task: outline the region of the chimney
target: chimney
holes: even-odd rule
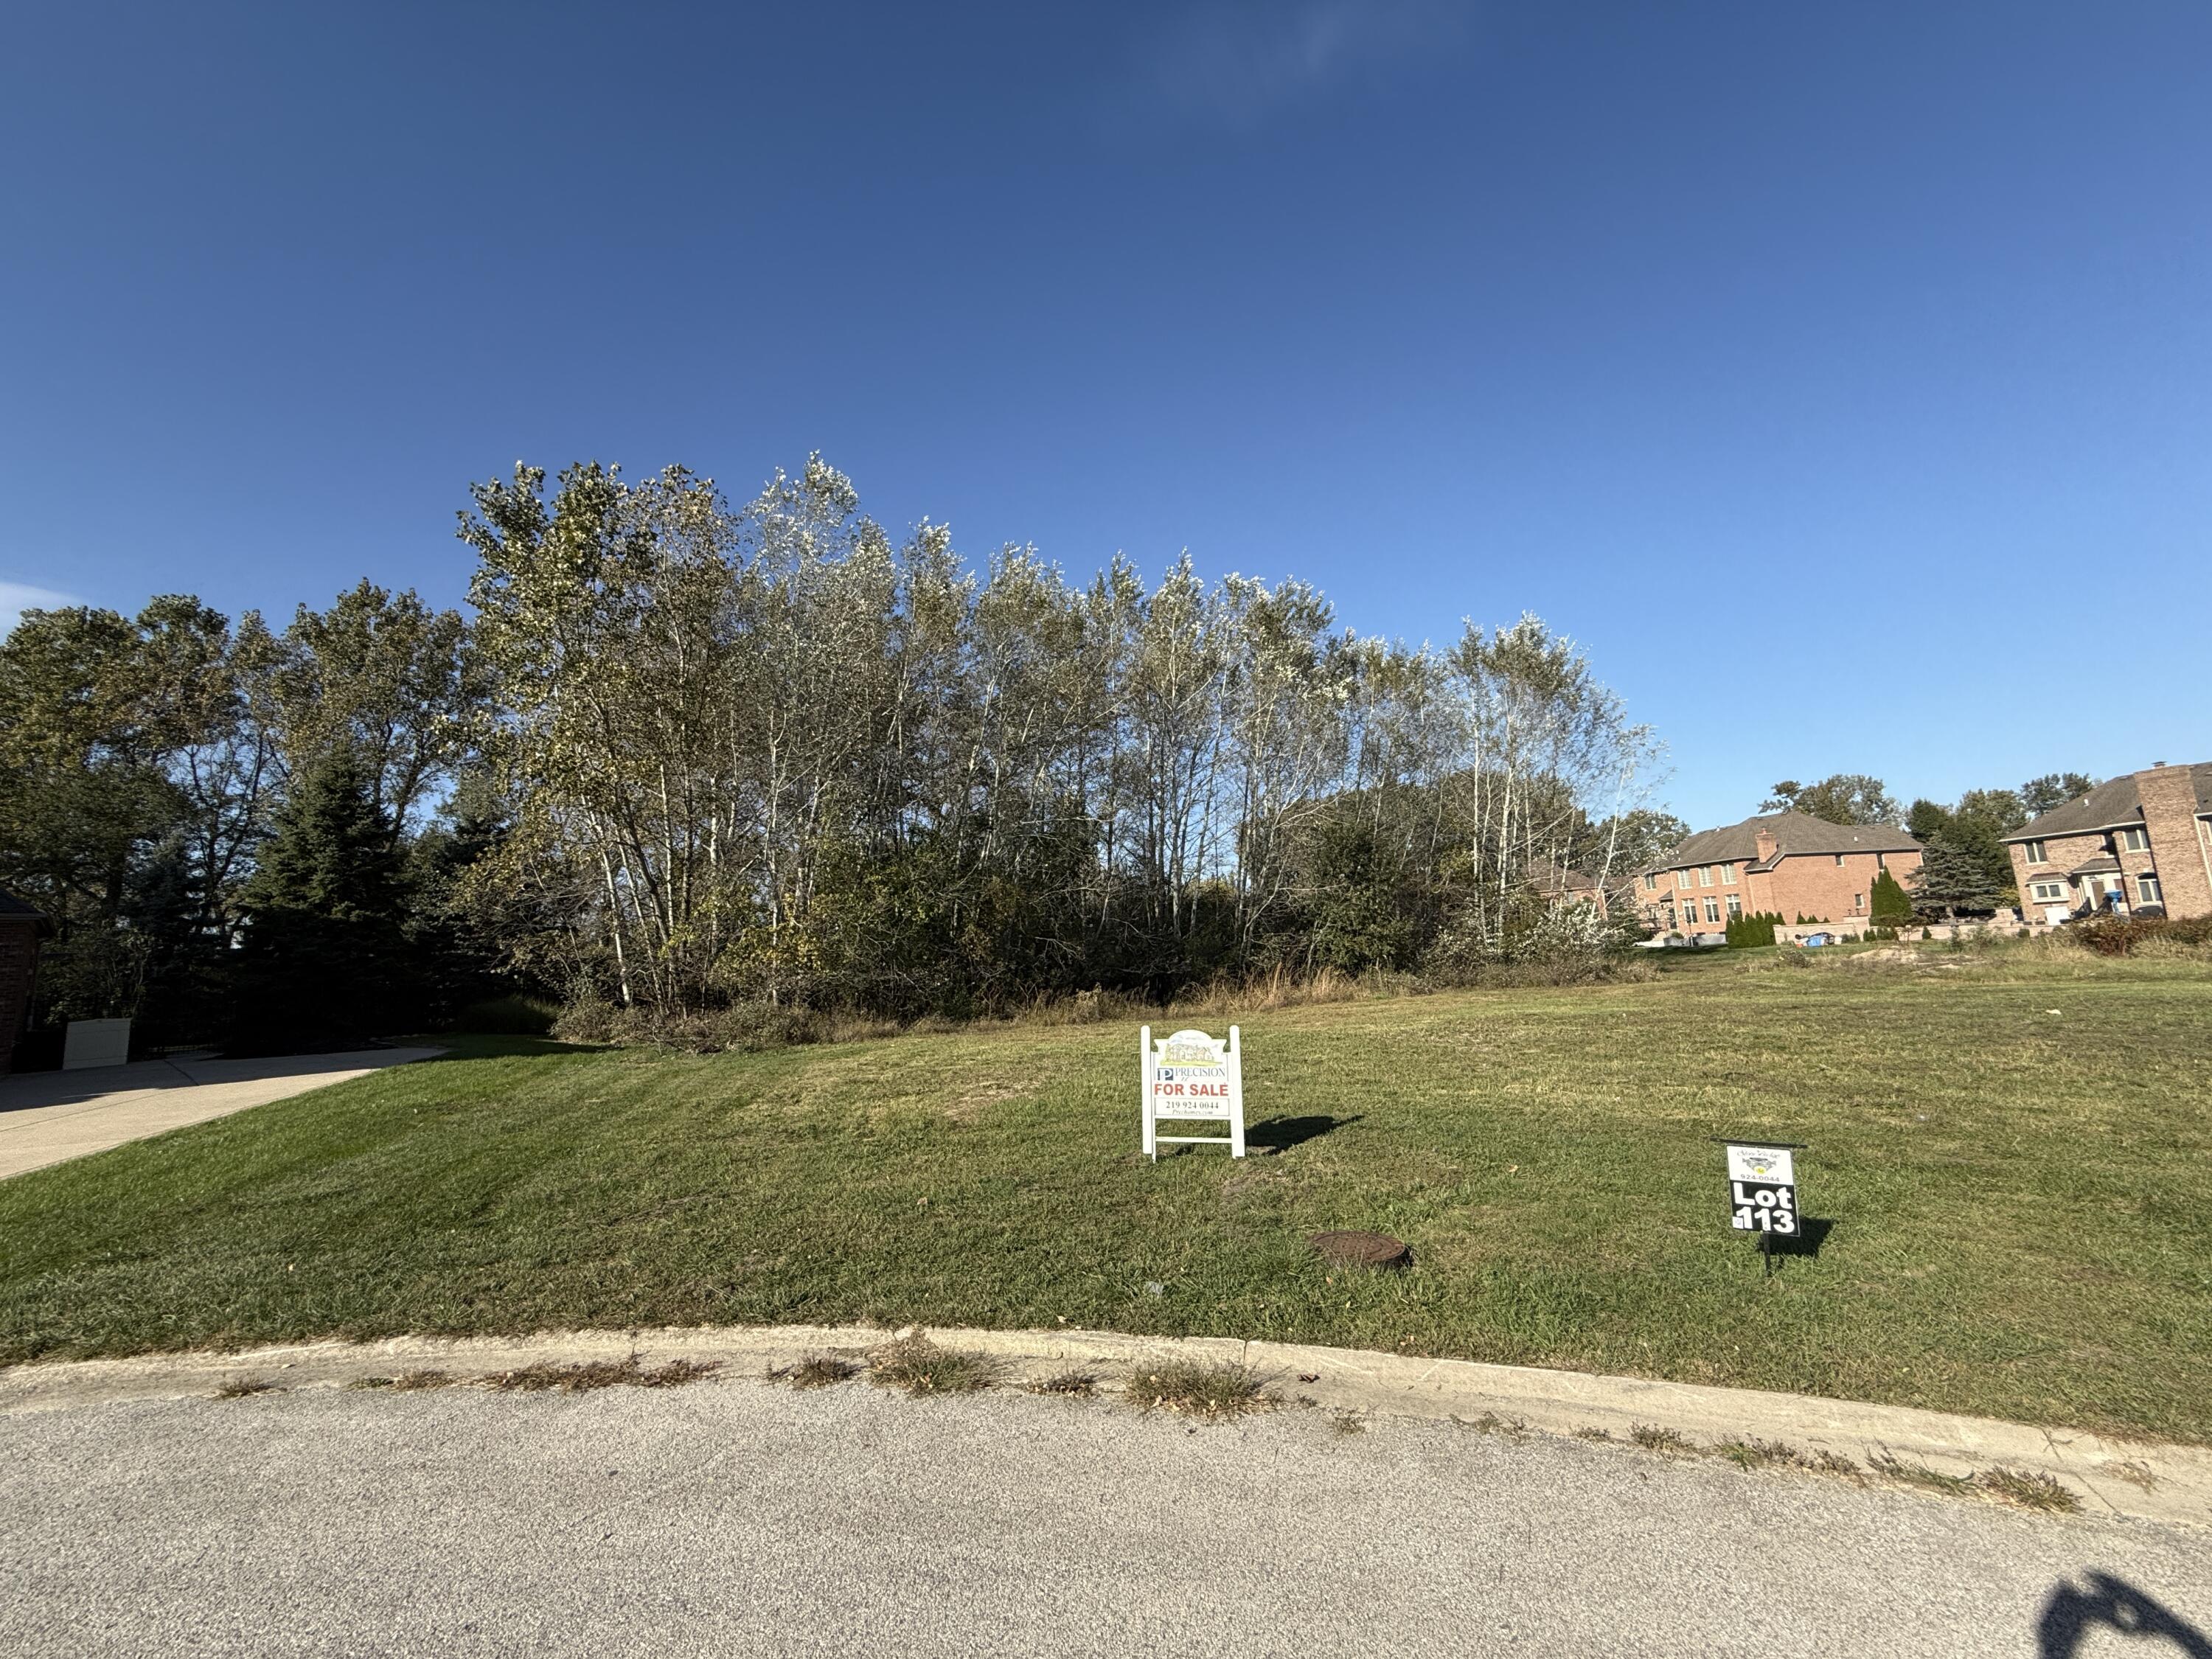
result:
[[[1778,842],[1770,826],[1761,825],[1757,832],[1755,842],[1758,860],[1762,863],[1771,861],[1778,849]]]

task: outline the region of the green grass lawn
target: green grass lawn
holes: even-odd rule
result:
[[[711,1059],[475,1039],[453,1057],[378,1075],[0,1183],[0,1358],[9,1361],[296,1338],[678,1323],[865,1320],[1255,1336],[1795,1390],[2212,1442],[2212,974],[2203,965],[2025,955],[1951,969],[1791,966],[1768,952],[1686,965],[1650,984],[1459,994],[1287,1009],[1244,1018],[1249,1114],[1258,1142],[1275,1119],[1333,1119],[1327,1132],[1237,1164],[1214,1152],[1139,1158],[1134,1026],[1012,1026]],[[1747,1237],[1728,1231],[1718,1133],[1800,1140],[1805,1210],[1832,1224],[1817,1255],[1790,1258],[1769,1283]],[[1331,1276],[1307,1250],[1312,1232],[1377,1227],[1411,1243],[1418,1266],[1400,1276]]]

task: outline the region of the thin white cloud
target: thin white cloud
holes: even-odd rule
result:
[[[0,637],[13,630],[22,611],[31,609],[52,609],[78,605],[84,602],[76,596],[27,584],[0,580]]]
[[[1251,128],[1282,112],[1455,47],[1464,35],[1468,6],[1444,0],[1295,0],[1294,3],[1208,3],[1185,15],[1143,46],[1150,94],[1180,115],[1240,128]]]

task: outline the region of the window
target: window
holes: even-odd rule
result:
[[[2162,904],[2162,890],[2155,873],[2146,872],[2139,877],[2136,884],[2139,903],[2145,905]]]
[[[1710,923],[1718,923],[1720,920],[1720,911],[1717,900],[1711,896],[1707,896],[1704,901],[1704,908],[1706,921]]]
[[[2122,850],[2137,852],[2147,851],[2148,847],[2147,830],[2140,827],[2133,827],[2121,830],[2118,842]]]
[[[1739,919],[1742,914],[1742,902],[1741,896],[1736,894],[1729,894],[1726,898],[1727,914],[1731,920]]]
[[[1887,870],[1887,853],[1876,853],[1877,870]]]
[[[1691,872],[1686,867],[1677,872],[1678,887],[1686,889],[1693,884]]]
[[[2049,902],[2063,901],[2067,895],[2065,884],[2055,881],[2039,881],[2031,884],[2031,896],[2035,901]]]
[[[2027,862],[2033,864],[2048,862],[2046,842],[2040,840],[2033,840],[2024,843],[2024,855]]]
[[[1837,867],[1843,867],[1845,863],[1845,854],[1838,853],[1834,855],[1834,863]]]
[[[1700,886],[1709,886],[1713,885],[1713,874],[1712,866],[1699,866],[1698,872]]]
[[[1648,873],[1644,876],[1643,880],[1645,891],[1656,891],[1658,885],[1656,875]]]
[[[1855,893],[1852,901],[1852,909],[1854,913],[1863,912],[1865,908],[1865,896],[1863,893]]]
[[[1721,866],[1722,879],[1724,884],[1735,884],[1737,881],[1737,866],[1732,862]]]

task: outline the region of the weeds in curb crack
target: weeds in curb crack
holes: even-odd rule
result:
[[[1516,1441],[1525,1437],[1528,1431],[1527,1424],[1520,1419],[1504,1418],[1493,1412],[1486,1411],[1480,1417],[1472,1419],[1454,1419],[1461,1426],[1485,1435],[1501,1435],[1507,1438]]]
[[[259,1377],[242,1377],[227,1380],[217,1388],[215,1397],[226,1400],[248,1397],[276,1390],[278,1385],[272,1382]]]
[[[719,1369],[718,1364],[680,1358],[647,1369],[635,1351],[622,1360],[598,1360],[560,1364],[544,1362],[504,1372],[489,1374],[477,1379],[481,1385],[502,1391],[577,1393],[617,1386],[666,1388],[684,1386],[700,1380]]]
[[[1990,1495],[2013,1506],[2042,1513],[2078,1513],[2082,1506],[2078,1496],[2049,1474],[1999,1468],[1984,1472],[1977,1483]]]
[[[1631,1437],[1634,1443],[1645,1449],[1676,1455],[1689,1455],[1697,1449],[1695,1443],[1677,1431],[1662,1426],[1643,1424],[1632,1425]]]
[[[396,1391],[419,1391],[441,1389],[453,1385],[457,1379],[446,1371],[428,1369],[417,1369],[403,1373],[389,1380],[389,1386]]]
[[[1712,1448],[1716,1455],[1745,1469],[1774,1467],[1808,1467],[1808,1461],[1792,1447],[1779,1442],[1749,1438],[1726,1440]]]
[[[1159,1409],[1216,1421],[1273,1407],[1277,1402],[1264,1392],[1250,1369],[1238,1364],[1208,1365],[1194,1363],[1173,1363],[1132,1373],[1124,1389],[1127,1400],[1148,1409]]]
[[[878,1350],[869,1357],[870,1380],[878,1385],[896,1387],[914,1396],[974,1392],[989,1387],[995,1377],[994,1364],[981,1354],[942,1348],[917,1334]]]
[[[774,1368],[767,1374],[772,1381],[785,1382],[796,1389],[807,1390],[836,1386],[858,1375],[861,1368],[857,1363],[837,1356],[818,1354],[809,1356],[795,1365]]]
[[[1075,1397],[1091,1397],[1097,1393],[1097,1378],[1090,1371],[1079,1367],[1060,1371],[1030,1384],[1029,1391],[1037,1394]]]
[[[1956,1498],[1973,1496],[1976,1481],[1970,1476],[1947,1474],[1922,1464],[1908,1463],[1885,1453],[1870,1460],[1870,1467],[1883,1478],[1925,1491]]]

